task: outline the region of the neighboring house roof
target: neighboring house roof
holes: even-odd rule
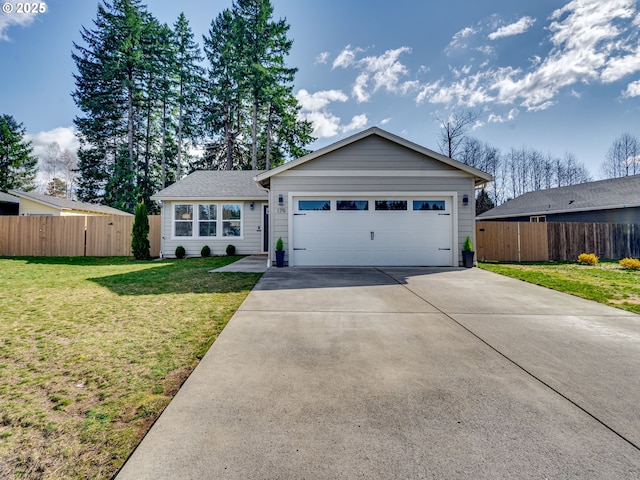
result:
[[[9,203],[19,203],[19,198],[17,197],[4,192],[0,192],[0,202]]]
[[[476,185],[481,185],[493,180],[493,177],[489,174],[438,153],[434,151],[409,141],[377,127],[372,127],[335,143],[320,149],[305,156],[289,162],[270,170],[257,175],[256,180],[263,185],[267,186],[270,178],[275,175],[298,166],[368,137],[375,135],[414,151],[420,154],[430,157],[450,166],[468,173],[475,177],[475,181]]]
[[[523,216],[550,215],[552,214],[633,207],[640,207],[640,175],[630,176],[542,190],[526,193],[478,216],[478,220],[485,220]]]
[[[11,194],[21,198],[42,204],[52,208],[68,211],[73,211],[95,213],[106,215],[116,215],[131,216],[131,214],[111,207],[76,201],[65,198],[44,195],[31,192],[23,192],[15,190],[10,190]]]
[[[254,171],[221,170],[213,171],[196,171],[150,197],[154,200],[187,200],[210,199],[257,200],[268,199],[268,193],[256,183],[254,178],[258,172]]]

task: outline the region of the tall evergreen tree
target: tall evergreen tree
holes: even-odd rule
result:
[[[240,168],[245,169],[268,168],[291,157],[306,153],[304,146],[313,141],[310,123],[298,119],[299,106],[292,90],[296,69],[287,67],[285,61],[293,42],[287,38],[289,27],[285,20],[273,21],[273,9],[270,0],[236,0],[231,10],[225,10],[213,21],[209,35],[205,40],[205,51],[210,64],[207,111],[210,129],[214,136],[209,148],[211,163],[219,163],[222,156],[220,150],[224,151],[226,169]]]
[[[225,9],[212,21],[208,36],[204,37],[204,50],[209,63],[207,94],[207,104],[205,108],[205,119],[210,131],[218,138],[212,142],[215,150],[224,154],[224,169],[232,170],[237,160],[236,153],[237,139],[240,135],[243,122],[242,99],[242,74],[238,60],[241,54],[238,25],[231,10]]]
[[[16,189],[26,191],[31,190],[35,187],[34,183],[37,169],[37,157],[33,155],[33,149],[30,142],[25,140],[25,130],[22,124],[17,122],[11,115],[0,115],[0,191],[6,191],[10,189]]]
[[[160,24],[137,0],[113,0],[99,5],[95,29],[82,29],[83,46],[76,45],[73,57],[78,69],[74,99],[85,115],[75,120],[80,139],[78,196],[83,200],[98,201],[131,211],[140,198],[151,205],[149,197],[169,179],[175,179],[175,127],[179,123],[174,120],[180,103],[180,67],[184,70],[191,68],[191,77],[183,81],[191,88],[198,69],[192,65],[199,59],[197,45],[187,45],[192,63],[178,61],[178,42],[167,25]],[[188,35],[188,25],[183,17],[181,35]],[[189,120],[186,137],[191,139],[193,122]]]
[[[204,70],[200,65],[203,59],[199,46],[194,40],[194,35],[185,16],[182,12],[174,25],[173,34],[175,50],[175,78],[178,104],[176,141],[177,142],[176,176],[178,180],[182,176],[184,169],[185,148],[190,140],[192,145],[196,139],[202,136],[203,129],[201,124],[202,96],[204,85]]]

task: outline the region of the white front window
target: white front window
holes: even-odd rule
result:
[[[242,204],[224,204],[174,204],[173,229],[174,237],[211,238],[233,237],[238,238],[243,236],[243,211]]]
[[[193,234],[193,205],[187,204],[176,204],[174,207],[174,235],[177,237],[191,237]]]

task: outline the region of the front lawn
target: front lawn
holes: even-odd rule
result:
[[[230,263],[234,257],[220,257],[174,261],[136,262],[123,258],[33,258],[0,259],[0,478],[91,479],[108,479],[117,471],[205,353],[259,278],[260,274],[228,273],[209,274],[208,270]]]
[[[556,290],[599,302],[636,313],[640,313],[640,271],[626,270],[619,266],[618,261],[602,261],[594,266],[579,264],[575,262],[549,262],[514,264],[479,263],[479,267],[491,271]]]

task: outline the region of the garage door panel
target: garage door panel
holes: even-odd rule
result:
[[[327,265],[376,266],[408,266],[417,265],[448,266],[452,264],[452,217],[450,213],[451,203],[449,196],[446,211],[413,211],[409,200],[409,209],[402,211],[374,211],[374,199],[369,199],[370,211],[335,211],[335,200],[332,204],[332,210],[300,212],[293,215],[293,239],[292,264],[300,266]],[[342,196],[340,200],[349,200]]]

